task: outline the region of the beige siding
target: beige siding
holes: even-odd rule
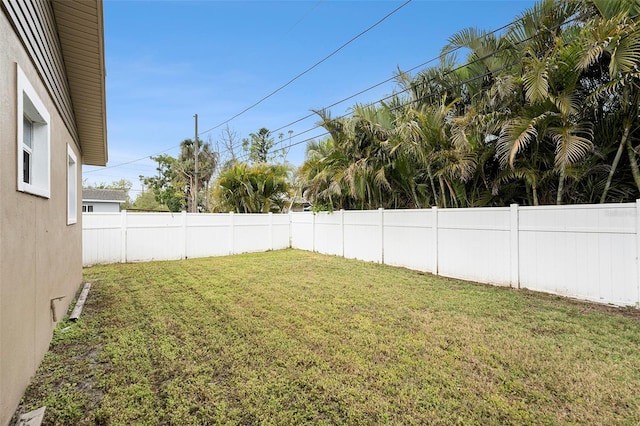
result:
[[[55,325],[51,310],[51,299],[61,297],[63,310],[71,302],[82,281],[82,248],[81,214],[76,225],[67,225],[67,146],[71,146],[80,159],[80,154],[64,117],[46,82],[41,81],[41,72],[31,59],[29,51],[22,44],[5,13],[0,10],[0,125],[0,426],[7,426],[25,389],[47,350]],[[51,193],[48,199],[17,191],[17,80],[16,63],[20,66],[50,114],[50,141]],[[81,176],[79,172],[77,194],[81,193]],[[79,196],[77,210],[81,209]]]
[[[26,48],[44,82],[77,146],[80,146],[78,140],[78,134],[74,118],[69,87],[65,74],[65,69],[60,42],[56,30],[54,13],[51,2],[44,0],[2,0],[2,3],[11,19],[15,24],[15,28]]]

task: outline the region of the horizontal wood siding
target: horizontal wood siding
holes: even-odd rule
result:
[[[61,45],[56,30],[55,17],[51,3],[47,0],[22,1],[18,0],[1,0],[6,11],[43,81],[61,116],[78,147],[80,146],[69,86],[67,80]]]

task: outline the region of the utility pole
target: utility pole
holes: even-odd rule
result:
[[[196,114],[194,115],[195,121],[195,127],[194,150],[194,185],[193,204],[192,209],[194,214],[198,212],[197,204],[198,184],[198,154],[199,150],[198,135],[198,115]]]

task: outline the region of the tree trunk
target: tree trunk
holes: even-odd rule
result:
[[[564,170],[562,170],[559,177],[558,184],[558,189],[557,193],[556,202],[557,206],[562,204],[562,199],[564,187],[565,179],[565,174]]]
[[[439,202],[438,204],[438,207],[445,207],[446,209],[446,197],[444,180],[441,175],[438,178],[440,186],[440,192],[441,192],[440,196],[442,201],[442,205],[441,206]]]
[[[632,146],[630,140],[627,140],[627,151],[630,162],[633,177],[637,188],[640,193],[640,170],[637,162],[636,155],[635,151]]]
[[[455,208],[459,208],[457,196],[454,189],[453,188],[450,183],[449,180],[445,180],[447,187],[448,188],[451,195],[452,204]]]
[[[429,178],[431,186],[432,191],[434,196],[435,205],[438,206],[439,204],[439,199],[434,180],[431,170],[430,166],[427,166],[427,171]]]
[[[411,193],[414,199],[414,203],[416,208],[419,209],[421,208],[419,201],[418,196],[415,190],[415,183],[412,183],[411,186]]]
[[[625,120],[625,125],[622,137],[615,157],[612,164],[600,201],[600,203],[604,203],[606,199],[606,196],[610,188],[613,177],[614,174],[619,162],[622,155],[623,149],[627,142],[630,130],[630,122]]]
[[[539,206],[539,203],[537,189],[537,184],[532,184],[533,201],[533,205],[535,206]]]
[[[206,181],[205,184],[205,206],[206,212],[210,212],[209,199],[209,181]]]

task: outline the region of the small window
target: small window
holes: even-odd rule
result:
[[[18,154],[18,190],[47,198],[50,198],[50,116],[43,103],[20,67],[16,65],[17,70],[18,128],[18,138],[17,142]]]
[[[68,207],[68,214],[67,225],[77,223],[77,204],[78,200],[77,195],[77,181],[78,183],[77,175],[78,171],[77,164],[77,158],[71,147],[67,146],[67,179],[68,189],[67,193]]]
[[[94,211],[93,208],[95,206],[91,205],[83,205],[82,208],[82,212],[84,213],[88,212],[92,212]]]
[[[30,119],[25,116],[23,120],[23,182],[29,184],[31,183],[31,161],[33,150],[33,123]]]

